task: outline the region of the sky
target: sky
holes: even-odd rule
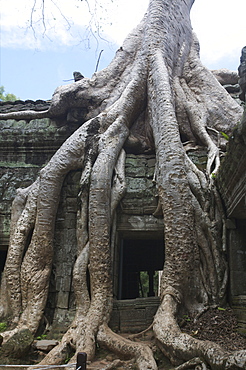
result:
[[[90,77],[95,71],[99,53],[103,50],[99,63],[99,70],[107,66],[127,35],[140,21],[148,6],[148,0],[44,0],[45,8],[42,8],[43,0],[0,0],[0,41],[1,45],[0,58],[0,86],[4,86],[6,93],[12,93],[22,100],[50,99],[56,87],[69,83],[73,76],[73,71],[80,71],[85,77]],[[201,59],[204,65],[211,69],[227,68],[233,70],[237,70],[242,49],[246,44],[246,27],[245,23],[246,5],[246,0],[196,0],[191,12],[192,26],[198,37],[201,49]],[[89,23],[95,35],[90,34],[88,29]],[[42,21],[43,12],[45,17],[45,25]]]

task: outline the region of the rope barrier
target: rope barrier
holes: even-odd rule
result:
[[[77,365],[75,364],[67,364],[65,365],[48,365],[43,367],[37,368],[33,368],[36,370],[42,370],[59,368],[63,367],[62,368],[74,367]]]
[[[74,367],[77,365],[74,363],[70,364],[60,365],[41,365],[43,367],[40,367],[40,365],[2,365],[0,363],[0,369],[1,367],[12,368],[16,368],[14,369],[23,368],[31,368],[35,370],[41,370],[63,368]]]
[[[84,352],[79,352],[77,355],[77,364],[73,363],[62,365],[41,365],[41,368],[39,364],[35,365],[5,365],[7,364],[1,365],[0,363],[0,368],[12,368],[17,369],[26,368],[34,370],[41,370],[66,368],[73,367],[73,369],[76,365],[76,370],[86,370],[86,362],[87,354]]]

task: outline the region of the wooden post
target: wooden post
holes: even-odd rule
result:
[[[86,370],[86,368],[87,354],[84,352],[79,352],[77,355],[77,359],[76,370],[78,369],[79,370]]]

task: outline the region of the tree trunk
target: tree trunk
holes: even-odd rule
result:
[[[73,276],[73,282],[76,299],[76,314],[72,325],[64,335],[60,344],[51,351],[41,363],[48,364],[58,364],[65,360],[66,353],[72,345],[76,352],[85,351],[91,361],[95,352],[95,344],[97,340],[112,350],[129,357],[135,357],[138,369],[157,369],[151,348],[123,338],[111,331],[108,327],[112,306],[112,276],[110,258],[111,225],[114,212],[124,192],[124,143],[134,127],[134,134],[144,147],[153,142],[156,158],[155,179],[162,211],[165,242],[165,261],[161,284],[161,304],[154,319],[153,328],[156,339],[163,353],[176,365],[195,358],[214,369],[244,368],[246,360],[245,352],[229,354],[214,343],[201,341],[182,333],[177,323],[178,312],[181,306],[189,312],[201,312],[205,307],[222,302],[225,297],[227,269],[224,253],[224,217],[220,200],[211,176],[218,171],[220,159],[219,146],[210,135],[211,131],[230,133],[242,114],[241,108],[234,102],[209,71],[201,65],[199,57],[199,46],[190,23],[190,10],[194,0],[150,0],[148,11],[139,26],[129,35],[109,66],[104,70],[70,85],[59,87],[54,93],[50,109],[40,113],[28,111],[0,115],[0,118],[31,119],[37,117],[55,117],[66,114],[70,108],[87,108],[83,124],[61,147],[42,171],[36,182],[27,189],[18,191],[13,206],[10,243],[1,290],[3,316],[11,314],[16,325],[14,329],[3,334],[6,341],[16,332],[26,327],[35,335],[46,304],[53,252],[54,225],[61,187],[66,174],[73,169],[82,169],[80,194],[81,208],[78,214],[77,233],[78,251]],[[189,159],[184,149],[184,140],[206,147],[208,152],[207,171],[202,173]],[[87,266],[90,274],[90,297],[86,282]],[[25,243],[31,232],[31,241],[23,259]],[[147,137],[143,141],[143,131]]]

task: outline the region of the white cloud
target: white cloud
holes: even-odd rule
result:
[[[87,36],[86,27],[90,24],[91,28],[95,34],[110,35],[116,43],[121,43],[127,34],[139,21],[142,17],[147,7],[148,0],[130,0],[120,1],[102,0],[96,5],[97,0],[89,0],[90,9],[85,1],[73,0],[45,0],[45,8],[42,9],[43,0],[36,0],[36,4],[34,8],[34,0],[1,0],[1,19],[2,47],[6,47],[28,49],[33,48],[44,49],[78,44],[81,40]],[[41,20],[44,10],[45,24]]]
[[[43,23],[42,18],[43,9],[42,8],[42,0],[37,0],[35,7],[33,5],[35,4],[34,0],[25,0],[21,1],[15,0],[2,0],[1,23],[1,27],[2,35],[1,39],[2,43],[2,47],[6,47],[28,49],[36,49],[34,48],[45,49],[59,45],[68,45],[76,36],[72,32],[77,14],[75,1],[70,0],[71,8],[67,6],[66,1],[62,0],[58,3],[60,8],[55,7],[54,2],[50,0],[46,0],[44,11],[45,23]],[[82,15],[86,13],[81,10]]]
[[[124,40],[127,35],[132,29],[138,25],[147,10],[149,1],[147,0],[120,0],[116,1],[117,5],[113,10],[112,8],[112,13],[111,19],[113,19],[112,25],[110,28],[106,24],[105,31],[113,37],[117,43],[121,44]]]
[[[34,0],[1,0],[1,43],[2,47],[45,50],[50,49],[55,50],[60,47],[78,44],[85,35],[85,28],[91,20],[93,30],[96,31],[97,25],[95,21],[99,21],[99,31],[107,35],[107,39],[111,38],[120,44],[133,27],[137,25],[147,8],[149,0],[101,0],[97,8],[97,19],[91,18],[86,1],[72,0],[45,0],[45,31],[42,19],[42,0],[36,0],[36,5],[33,9]],[[236,56],[240,57],[240,50],[245,44],[245,24],[246,4],[245,0],[234,0],[233,3],[229,0],[196,0],[191,13],[193,27],[198,36],[201,46],[201,56],[204,63],[209,66],[223,59],[229,61]],[[89,0],[91,7],[91,13],[95,14],[94,3],[98,0]],[[33,17],[33,26],[35,34],[30,26],[31,13]]]
[[[229,65],[232,61],[235,65],[234,70],[239,62],[242,47],[246,44],[245,16],[246,12],[246,4],[245,0],[234,0],[232,3],[231,0],[196,0],[191,13],[192,24],[200,42],[201,50],[201,57],[204,64],[209,66],[221,62],[225,63]]]

